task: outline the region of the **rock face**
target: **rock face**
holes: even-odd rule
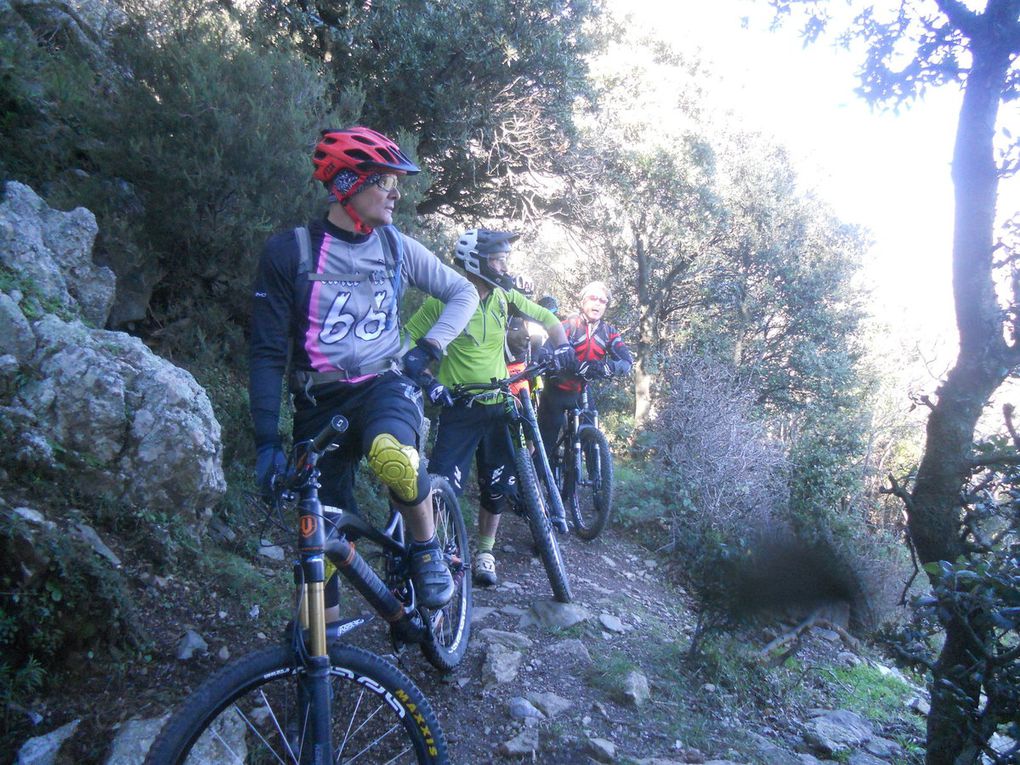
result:
[[[35,287],[44,306],[55,303],[81,315],[91,325],[101,327],[106,324],[115,295],[115,278],[111,269],[93,264],[91,254],[98,229],[94,215],[82,207],[66,213],[53,210],[27,186],[13,181],[7,183],[0,209],[0,261]]]
[[[91,264],[91,249],[96,233],[95,218],[83,208],[66,214],[50,209],[26,186],[10,182],[0,208],[0,260],[11,275],[0,295],[0,329],[0,356],[12,363],[0,364],[0,427],[13,437],[15,459],[20,469],[58,468],[74,478],[81,491],[145,507],[202,517],[225,491],[220,428],[207,395],[188,372],[153,354],[140,340],[123,333],[89,327],[105,324],[115,290],[113,272]]]

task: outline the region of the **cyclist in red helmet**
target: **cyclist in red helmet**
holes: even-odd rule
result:
[[[478,304],[478,293],[465,278],[444,264],[420,243],[398,232],[391,224],[400,178],[420,170],[392,140],[363,126],[340,130],[323,130],[313,154],[314,179],[323,183],[331,196],[327,215],[306,227],[277,233],[265,244],[255,280],[250,353],[250,402],[257,452],[256,475],[264,494],[270,494],[273,476],[285,463],[278,430],[282,383],[290,361],[288,382],[293,408],[293,440],[314,437],[337,412],[351,421],[342,448],[326,454],[319,464],[324,478],[320,496],[324,505],[354,509],[354,471],[362,456],[390,491],[391,499],[402,512],[410,532],[412,579],[419,602],[430,608],[442,607],[452,596],[453,582],[436,539],[430,499],[430,482],[419,455],[423,418],[421,385],[429,382],[428,366],[441,358],[446,347],[463,330]],[[398,307],[404,285],[414,286],[442,301],[444,309],[410,350],[402,344]],[[339,590],[334,578],[327,588],[327,607],[338,605]]]

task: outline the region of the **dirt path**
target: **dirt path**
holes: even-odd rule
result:
[[[592,739],[604,739],[615,747],[615,762],[674,755],[675,737],[659,721],[669,710],[657,704],[654,686],[651,699],[638,708],[612,690],[629,668],[637,668],[650,677],[684,637],[694,627],[677,594],[663,584],[658,565],[647,552],[610,531],[591,544],[574,537],[561,538],[576,606],[589,615],[584,621],[562,630],[535,623],[532,606],[551,601],[552,593],[540,560],[531,554],[531,537],[524,519],[509,515],[503,523],[497,545],[500,582],[495,588],[474,588],[474,624],[468,652],[458,671],[444,677],[428,665],[415,648],[406,649],[397,661],[420,685],[438,710],[455,765],[472,765],[504,759],[563,764],[591,762]],[[525,697],[551,699],[540,694],[553,694],[570,705],[551,716],[527,721],[510,713]],[[502,655],[520,652],[519,666],[511,679],[495,681],[490,654]],[[523,733],[519,755],[507,755],[505,746]],[[383,653],[377,636],[364,645]],[[494,643],[509,646],[509,651],[491,648]]]

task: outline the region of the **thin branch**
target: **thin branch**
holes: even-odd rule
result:
[[[1020,454],[1012,450],[1010,451],[1000,451],[977,457],[973,457],[968,460],[968,464],[975,468],[984,467],[992,465],[1020,465]]]
[[[1017,432],[1013,420],[1013,416],[1015,409],[1012,404],[1006,403],[1003,407],[1003,414],[1006,427],[1013,441],[1015,447],[1020,451],[1020,436]]]

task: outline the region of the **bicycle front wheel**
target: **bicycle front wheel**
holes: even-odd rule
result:
[[[548,512],[540,490],[532,458],[527,449],[522,448],[513,450],[519,486],[520,497],[532,535],[551,585],[555,600],[564,603],[570,603],[572,596],[565,565],[555,533],[550,522]]]
[[[595,428],[583,428],[578,435],[580,442],[580,473],[572,476],[570,482],[570,494],[568,503],[577,536],[585,540],[591,541],[600,534],[609,521],[613,498],[613,465],[611,452],[605,435]]]
[[[469,568],[470,558],[468,533],[455,492],[444,477],[432,475],[432,502],[437,536],[450,569],[455,585],[454,596],[446,606],[439,610],[425,613],[431,624],[432,637],[421,644],[423,653],[430,664],[443,671],[451,671],[463,660],[469,640],[471,624],[472,584]]]
[[[307,705],[303,703],[302,685],[305,673],[289,647],[279,646],[248,655],[217,672],[180,706],[155,740],[145,760],[146,765],[167,765],[209,763],[284,763],[291,765],[313,761],[313,741],[303,741]],[[403,672],[374,654],[355,647],[338,644],[330,648],[330,676],[332,703],[332,743],[335,763],[378,763],[439,764],[448,762],[445,739],[428,700]]]

